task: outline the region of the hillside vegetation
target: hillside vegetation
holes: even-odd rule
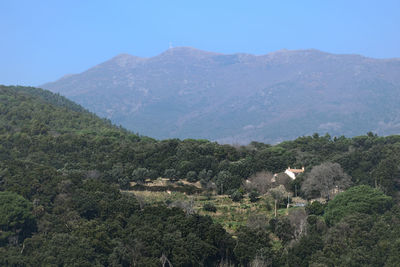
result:
[[[313,135],[302,137],[273,146],[256,142],[243,146],[222,145],[205,140],[185,140],[173,139],[160,141],[135,134],[113,125],[60,96],[35,88],[0,86],[0,265],[5,266],[161,266],[236,266],[375,266],[379,265],[394,266],[400,261],[400,210],[398,205],[400,180],[400,136],[380,137],[372,133],[352,138]],[[289,166],[300,168],[304,166],[306,171],[293,181],[279,174],[272,180],[273,174],[283,172]],[[286,211],[287,195],[291,204],[298,198],[327,200],[327,205],[315,201],[304,208],[292,206]],[[159,180],[168,182],[160,186],[154,186]],[[275,203],[278,210],[275,217]]]

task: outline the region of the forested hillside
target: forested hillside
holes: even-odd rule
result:
[[[245,146],[220,145],[206,140],[157,140],[135,134],[115,126],[62,97],[40,89],[0,86],[0,265],[9,266],[162,266],[225,266],[288,266],[396,266],[400,261],[400,211],[398,204],[400,185],[400,136],[379,137],[372,133],[352,138],[313,135],[299,138],[272,146],[255,142]],[[211,217],[192,210],[178,208],[168,201],[154,204],[144,202],[129,191],[137,186],[146,191],[150,182],[160,177],[167,178],[175,185],[182,182],[200,183],[201,188],[194,192],[190,186],[181,186],[186,193],[217,197],[227,195],[234,201],[241,203],[249,198],[257,202],[269,197],[276,199],[281,211],[276,217],[268,213],[228,232]],[[272,174],[284,171],[289,166],[306,168],[294,181],[285,179],[281,185],[267,184],[263,192],[260,186],[252,187],[246,186],[246,180],[256,183],[262,173]],[[316,201],[304,207],[290,207],[286,216],[280,190],[292,197],[299,196],[306,200],[319,198],[329,200],[326,205]],[[206,208],[212,213],[214,208],[210,205]],[[332,194],[335,190],[343,193]]]

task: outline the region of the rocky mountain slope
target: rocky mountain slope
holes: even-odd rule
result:
[[[82,73],[63,77],[57,81],[45,84],[41,87],[66,96],[99,115],[136,132],[157,138],[203,138],[231,143],[247,143],[253,140],[273,143],[316,132],[350,136],[359,135],[371,131],[384,135],[400,133],[400,59],[375,59],[354,55],[337,55],[314,50],[305,50],[293,51],[283,50],[264,55],[236,54],[228,55],[203,51],[187,47],[171,48],[158,56],[147,58],[141,58],[125,54],[119,55]]]

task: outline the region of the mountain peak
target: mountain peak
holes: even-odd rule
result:
[[[206,51],[191,47],[172,47],[174,48],[170,48],[164,52],[159,55],[159,57],[172,56],[199,57],[203,57],[208,56],[217,55],[218,53]]]
[[[121,67],[124,67],[135,64],[143,61],[147,59],[131,55],[126,53],[122,53],[114,57],[110,60],[105,63],[111,63],[116,64]]]

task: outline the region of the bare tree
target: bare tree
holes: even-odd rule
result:
[[[307,214],[304,208],[300,207],[295,209],[290,210],[289,215],[288,217],[290,222],[294,229],[294,236],[296,240],[300,238],[304,233],[306,229],[307,221]]]
[[[251,261],[250,266],[251,267],[265,267],[272,266],[272,259],[268,257],[266,257],[262,255],[256,255],[256,257]]]
[[[169,264],[167,265],[171,267],[173,266],[171,262],[169,260],[165,255],[163,252],[161,258],[160,256],[160,260],[161,262],[163,267],[167,266],[166,265],[167,262]]]
[[[195,213],[194,206],[194,201],[195,200],[191,199],[188,201],[178,201],[180,200],[175,201],[170,204],[169,203],[169,207],[177,207],[183,209],[187,215],[190,215]]]
[[[337,163],[326,162],[314,167],[313,168],[310,173],[307,174],[305,180],[302,185],[302,189],[306,196],[310,198],[314,196],[317,192],[321,197],[329,199],[331,195],[332,191],[339,191],[348,188],[351,184],[351,177],[343,171],[342,167]]]
[[[275,175],[275,184],[276,186],[280,185],[284,185],[287,190],[289,190],[290,186],[290,184],[292,181],[292,180],[287,174],[283,173],[279,173]]]
[[[265,194],[271,187],[273,183],[273,179],[274,177],[272,173],[266,171],[262,171],[257,173],[253,175],[247,180],[244,183],[245,188],[249,191],[255,190],[259,192],[261,194]]]
[[[277,215],[277,206],[280,201],[286,197],[288,193],[286,191],[284,186],[282,185],[279,186],[270,190],[269,192],[274,200],[274,212],[275,218]]]

